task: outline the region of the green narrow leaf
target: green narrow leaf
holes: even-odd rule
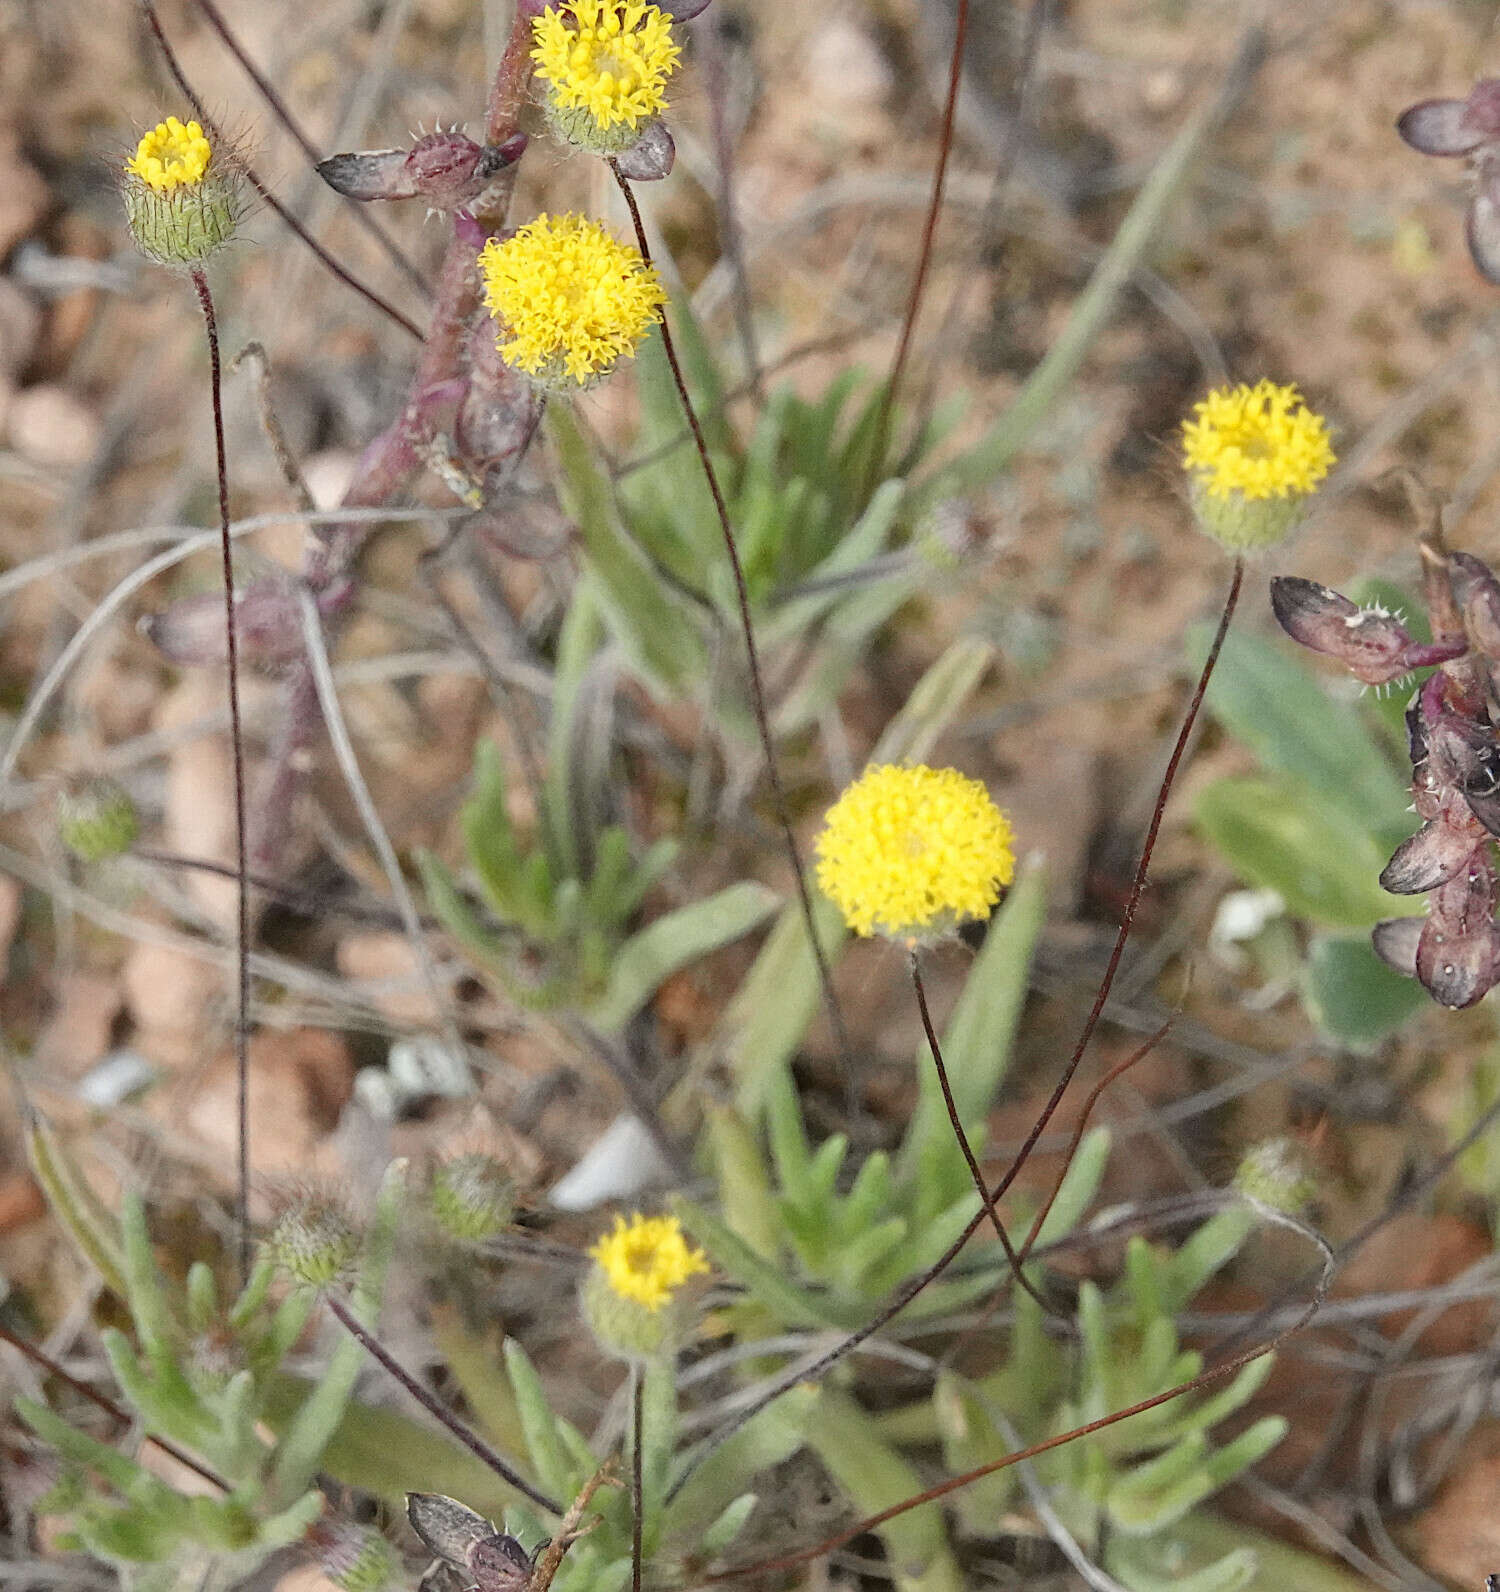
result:
[[[697,617],[619,524],[608,483],[596,466],[581,433],[564,403],[549,404],[546,422],[562,468],[565,506],[580,528],[588,565],[595,577],[594,596],[626,653],[646,681],[679,696],[711,673]]]
[[[575,1467],[540,1379],[529,1357],[515,1340],[508,1337],[504,1345],[505,1362],[525,1434],[532,1465],[543,1487],[556,1498],[568,1494],[572,1485]]]
[[[1355,701],[1335,702],[1291,641],[1271,642],[1237,629],[1228,635],[1206,695],[1207,708],[1235,737],[1253,750],[1267,770],[1287,776],[1315,798],[1315,805],[1366,831],[1401,820],[1409,801],[1408,782],[1370,732]],[[1200,625],[1189,634],[1188,654],[1195,667],[1201,665],[1210,633]]]
[[[883,1440],[871,1419],[845,1396],[825,1389],[817,1420],[809,1428],[806,1441],[861,1514],[874,1514],[922,1491],[922,1481],[906,1460]],[[929,1503],[904,1512],[876,1528],[888,1554],[894,1585],[903,1592],[958,1592],[964,1582],[949,1550],[941,1509]]]
[[[754,881],[741,881],[703,900],[664,915],[625,941],[613,958],[608,990],[590,1014],[591,1020],[606,1033],[618,1032],[645,1004],[663,981],[676,971],[703,956],[744,936],[765,922],[780,902],[772,890]]]
[[[671,1206],[689,1232],[725,1273],[746,1288],[782,1325],[793,1327],[834,1327],[846,1330],[850,1324],[822,1300],[798,1287],[781,1268],[762,1259],[724,1223],[697,1204],[680,1195],[672,1197]]]
[[[1315,796],[1278,778],[1225,778],[1208,785],[1198,794],[1193,814],[1202,831],[1246,882],[1277,891],[1293,915],[1338,928],[1367,928],[1383,918],[1421,913],[1421,899],[1391,895],[1380,888],[1377,880],[1386,860],[1370,835],[1324,807]]]

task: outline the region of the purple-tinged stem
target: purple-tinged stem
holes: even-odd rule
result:
[[[753,710],[786,851],[794,873],[801,910],[818,973],[826,1010],[846,1071],[852,1071],[852,1045],[833,985],[831,971],[818,933],[809,886],[792,827],[788,802],[777,762],[753,625],[748,587],[723,492],[711,460],[703,430],[687,387],[666,318],[661,323],[662,344],[712,497],[734,581],[739,620],[748,662]],[[649,242],[632,186],[613,160],[609,163],[628,208],[640,253],[648,263],[651,259]]]
[[[957,100],[960,87],[969,16],[969,0],[958,0],[953,43],[937,158],[933,173],[930,198],[923,224],[917,265],[913,276],[899,340],[881,397],[866,475],[866,493],[872,486],[885,452],[896,395],[905,370],[930,267],[953,142]]]
[[[135,1419],[132,1413],[69,1372],[41,1348],[0,1324],[0,1341],[8,1344],[48,1374],[109,1416],[122,1427],[131,1427]],[[213,1486],[227,1493],[231,1490],[229,1484],[212,1469],[164,1436],[147,1431],[146,1439]]]
[[[236,894],[236,959],[237,975],[234,1047],[236,1068],[237,1118],[237,1218],[241,1282],[248,1281],[252,1259],[249,1205],[250,1170],[249,1079],[250,932],[246,781],[239,684],[239,661],[226,451],[222,401],[220,348],[213,301],[207,278],[200,267],[190,273],[205,323],[209,351],[225,613],[228,696],[234,786]]]
[[[1150,865],[1165,809],[1239,600],[1244,574],[1244,561],[1236,557],[1232,578],[1215,634],[1203,664],[1158,791],[1157,798],[1111,954],[1080,1036],[1046,1106],[1033,1124],[1015,1160],[997,1184],[992,1197],[998,1200],[1012,1185],[1059,1106],[1079,1066],[1109,998],[1148,877]]]
[[[642,1592],[644,1512],[643,1463],[644,1455],[643,1426],[644,1404],[644,1372],[640,1363],[633,1363],[631,1368],[632,1394],[631,1458],[632,1548],[631,1566],[632,1592]]]
[[[1050,1317],[1054,1312],[1021,1269],[1020,1261],[987,1189],[987,1185],[961,1120],[936,1031],[931,1017],[917,950],[913,949],[909,955],[909,967],[922,1023],[953,1132],[966,1163],[983,1208],[989,1217],[1016,1281]]]

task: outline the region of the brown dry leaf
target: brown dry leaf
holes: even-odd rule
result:
[[[136,1025],[132,1045],[150,1060],[171,1068],[183,1067],[202,1057],[213,1008],[226,983],[223,975],[211,962],[168,946],[138,942],[127,957],[122,976],[126,1002]]]
[[[1450,1281],[1492,1251],[1487,1233],[1476,1224],[1449,1213],[1423,1214],[1409,1211],[1394,1217],[1361,1248],[1340,1274],[1334,1290],[1337,1297],[1355,1297],[1372,1292],[1431,1288]],[[1417,1352],[1428,1356],[1462,1354],[1481,1348],[1489,1338],[1493,1316],[1492,1306],[1482,1299],[1460,1302],[1449,1309],[1418,1339]],[[1395,1337],[1411,1321],[1414,1311],[1393,1311],[1380,1320],[1381,1331]]]
[[[34,1060],[40,1071],[51,1077],[77,1079],[109,1051],[113,1025],[122,1004],[122,992],[117,977],[77,971],[61,979],[55,988],[56,1009],[37,1042]]]
[[[336,962],[340,974],[362,987],[358,996],[396,1025],[413,1027],[432,1026],[439,1020],[411,943],[400,933],[380,931],[347,935],[337,945]]]
[[[21,155],[18,134],[12,126],[0,130],[0,258],[9,254],[15,245],[36,228],[49,208],[49,194],[45,180]]]
[[[1420,1547],[1420,1559],[1425,1568],[1459,1586],[1479,1588],[1484,1585],[1486,1576],[1495,1573],[1500,1560],[1500,1456],[1492,1452],[1482,1458],[1460,1458],[1434,1502],[1412,1521],[1410,1530]],[[1496,1441],[1490,1436],[1485,1445],[1493,1450]]]
[[[270,1210],[262,1180],[305,1176],[318,1169],[317,1151],[334,1128],[352,1090],[355,1064],[343,1039],[325,1030],[297,1029],[256,1035],[251,1039],[248,1118],[253,1172],[258,1182],[251,1196],[262,1217]],[[233,1052],[228,1049],[217,1057],[200,1080],[184,1080],[180,1087],[163,1091],[153,1102],[154,1109],[207,1148],[220,1188],[233,1188],[237,1150],[237,1077]]]
[[[23,892],[20,882],[8,875],[0,873],[0,988],[4,985],[6,965],[22,912]]]
[[[100,426],[94,411],[64,387],[47,383],[17,392],[8,406],[6,421],[8,437],[17,451],[37,465],[62,469],[79,467],[90,459],[98,446]]]

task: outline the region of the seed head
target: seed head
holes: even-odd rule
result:
[[[510,1221],[514,1208],[514,1190],[499,1163],[490,1155],[475,1151],[439,1164],[432,1173],[429,1197],[432,1214],[441,1231],[461,1243],[481,1243],[497,1236]]]
[[[122,191],[131,233],[141,252],[156,263],[171,267],[198,267],[234,238],[244,213],[243,178],[233,151],[214,148],[197,120],[183,124],[174,115],[143,134],[133,155],[123,164]]]
[[[621,357],[631,354],[653,324],[660,320],[665,294],[655,271],[634,248],[617,241],[600,225],[574,213],[555,218],[542,214],[504,241],[490,239],[478,257],[486,305],[501,328],[496,344],[505,362],[529,375],[542,388],[576,392],[604,378]]]
[[[298,1282],[321,1290],[348,1276],[355,1267],[362,1245],[362,1236],[343,1201],[332,1193],[317,1191],[297,1196],[278,1220],[268,1240],[273,1258]]]
[[[706,1254],[689,1244],[676,1217],[647,1218],[637,1211],[628,1220],[617,1215],[613,1229],[589,1251],[593,1263],[583,1282],[582,1300],[585,1317],[604,1350],[629,1359],[647,1358],[672,1350],[682,1330],[683,1287],[693,1276],[709,1272]]]
[[[986,919],[1015,872],[1012,828],[981,783],[954,770],[876,765],[866,770],[831,807],[816,843],[818,884],[858,935],[882,935],[912,946],[941,937],[965,921]]]
[[[1273,546],[1293,530],[1305,502],[1336,461],[1323,418],[1305,406],[1295,385],[1277,385],[1263,379],[1252,388],[1244,384],[1215,390],[1194,406],[1194,417],[1183,425],[1184,464],[1190,476],[1193,507],[1200,528],[1231,551],[1244,552]]]
[[[378,1531],[371,1527],[335,1518],[326,1518],[316,1523],[306,1539],[315,1556],[319,1567],[331,1582],[345,1592],[381,1592],[404,1579],[400,1559],[391,1543]]]
[[[1298,1146],[1287,1137],[1276,1137],[1257,1144],[1245,1155],[1235,1174],[1234,1185],[1240,1193],[1270,1209],[1291,1215],[1300,1214],[1317,1194],[1316,1182]]]
[[[635,144],[644,125],[665,109],[664,85],[676,68],[681,51],[672,38],[671,19],[655,5],[632,0],[573,0],[567,5],[548,9],[532,23],[534,46],[531,56],[544,89],[549,121],[563,140],[603,156],[617,154]]]
[[[112,780],[102,778],[92,780],[80,790],[63,794],[59,799],[57,813],[58,835],[67,849],[84,862],[94,863],[123,854],[134,845],[139,831],[139,819],[135,805],[126,791]]]

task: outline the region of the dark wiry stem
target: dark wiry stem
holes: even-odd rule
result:
[[[922,1023],[953,1132],[967,1165],[984,1210],[989,1217],[1016,1281],[1049,1316],[1053,1313],[1049,1305],[1022,1271],[1019,1259],[988,1191],[986,1182],[961,1121],[938,1038],[931,1018],[917,950],[913,949],[909,956],[909,966]]]
[[[1320,1309],[1335,1270],[1332,1251],[1313,1234],[1324,1255],[1323,1274],[1306,1306],[1288,1326],[1267,1340],[1218,1363],[1190,1379],[1135,1404],[1050,1437],[940,1483],[898,1503],[813,1546],[773,1560],[760,1561],[702,1578],[696,1585],[718,1584],[753,1574],[779,1573],[826,1555],[908,1511],[951,1494],[984,1477],[1026,1461],[1220,1381],[1276,1349],[1281,1343],[1302,1330]],[[1310,1235],[1310,1230],[1297,1225],[1299,1231]]]
[[[316,165],[322,157],[269,80],[246,51],[237,36],[233,33],[213,0],[196,0],[199,9],[242,69],[250,78],[272,112],[311,164]],[[349,200],[350,215],[373,239],[391,262],[424,298],[431,296],[431,288],[411,261],[361,202]]]
[[[632,1386],[632,1558],[631,1562],[632,1592],[642,1592],[644,1508],[643,1472],[644,1454],[643,1430],[644,1376],[641,1364],[634,1363],[631,1370]]]
[[[1148,876],[1153,853],[1166,806],[1238,602],[1244,574],[1244,562],[1237,558],[1218,626],[1206,656],[1164,774],[1112,951],[1089,1013],[1073,1051],[1045,1107],[1032,1126],[1014,1162],[997,1184],[992,1198],[999,1199],[1013,1183],[1058,1108],[1100,1020],[1114,983]]]
[[[249,1210],[250,1163],[249,1102],[249,1026],[250,988],[249,951],[250,933],[246,783],[239,685],[238,647],[226,452],[222,404],[220,348],[212,296],[205,273],[198,267],[191,275],[204,318],[209,351],[225,610],[227,676],[235,810],[235,860],[237,889],[235,1053],[237,1088],[237,1218],[242,1281],[248,1279],[251,1262],[251,1236]]]
[[[0,1342],[7,1343],[43,1370],[112,1418],[122,1426],[131,1426],[135,1418],[130,1412],[69,1372],[39,1347],[0,1324]],[[214,1486],[226,1492],[230,1491],[229,1484],[210,1467],[198,1460],[167,1438],[148,1432],[146,1438],[167,1454]]]
[[[420,341],[423,335],[419,327],[378,293],[360,281],[337,261],[308,231],[289,209],[278,200],[251,165],[239,156],[231,156],[259,196],[315,255],[328,271]],[[154,0],[140,0],[143,12],[175,84],[193,108],[194,115],[209,136],[215,149],[226,151],[230,148],[220,127],[187,80],[161,25]]]
[[[817,930],[809,886],[792,827],[789,807],[777,763],[752,619],[748,587],[723,492],[711,460],[702,427],[688,391],[666,318],[661,322],[662,344],[714,503],[734,581],[740,624],[748,661],[752,704],[784,845],[793,869],[804,923],[818,972],[823,998],[836,1043],[847,1070],[851,1067],[852,1046],[833,985],[828,961]],[[651,255],[644,224],[631,184],[613,160],[610,165],[628,208],[641,255],[649,263]]]
[[[1244,571],[1238,559],[1223,612],[1167,767],[1116,944],[1094,1006],[1066,1070],[1041,1119],[1027,1139],[1019,1156],[994,1191],[985,1196],[984,1204],[947,1249],[927,1270],[901,1287],[872,1319],[840,1341],[809,1367],[798,1368],[776,1380],[759,1397],[744,1406],[707,1440],[673,1488],[678,1491],[706,1455],[744,1426],[746,1422],[796,1384],[816,1380],[891,1321],[948,1268],[989,1215],[995,1203],[1010,1186],[1056,1110],[1096,1026],[1113,983],[1145,881],[1165,805],[1237,604]]]
[[[917,265],[913,276],[900,337],[881,397],[866,473],[866,495],[871,487],[885,454],[891,416],[908,357],[933,252],[937,223],[941,210],[947,170],[953,142],[955,117],[968,24],[969,0],[958,0],[953,46],[937,156],[928,208],[924,219]]]
[[[1052,1190],[1037,1213],[1019,1254],[1019,1260],[1024,1261],[1030,1254],[1060,1192],[1064,1180],[1076,1154],[1095,1105],[1108,1087],[1152,1052],[1171,1029],[1171,1020],[1163,1024],[1138,1047],[1097,1081],[1085,1100]]]
[[[562,1515],[562,1508],[530,1483],[476,1433],[450,1411],[395,1360],[374,1335],[357,1320],[347,1305],[336,1294],[325,1294],[326,1305],[339,1322],[392,1377],[425,1409],[499,1477],[537,1506],[553,1515]]]

